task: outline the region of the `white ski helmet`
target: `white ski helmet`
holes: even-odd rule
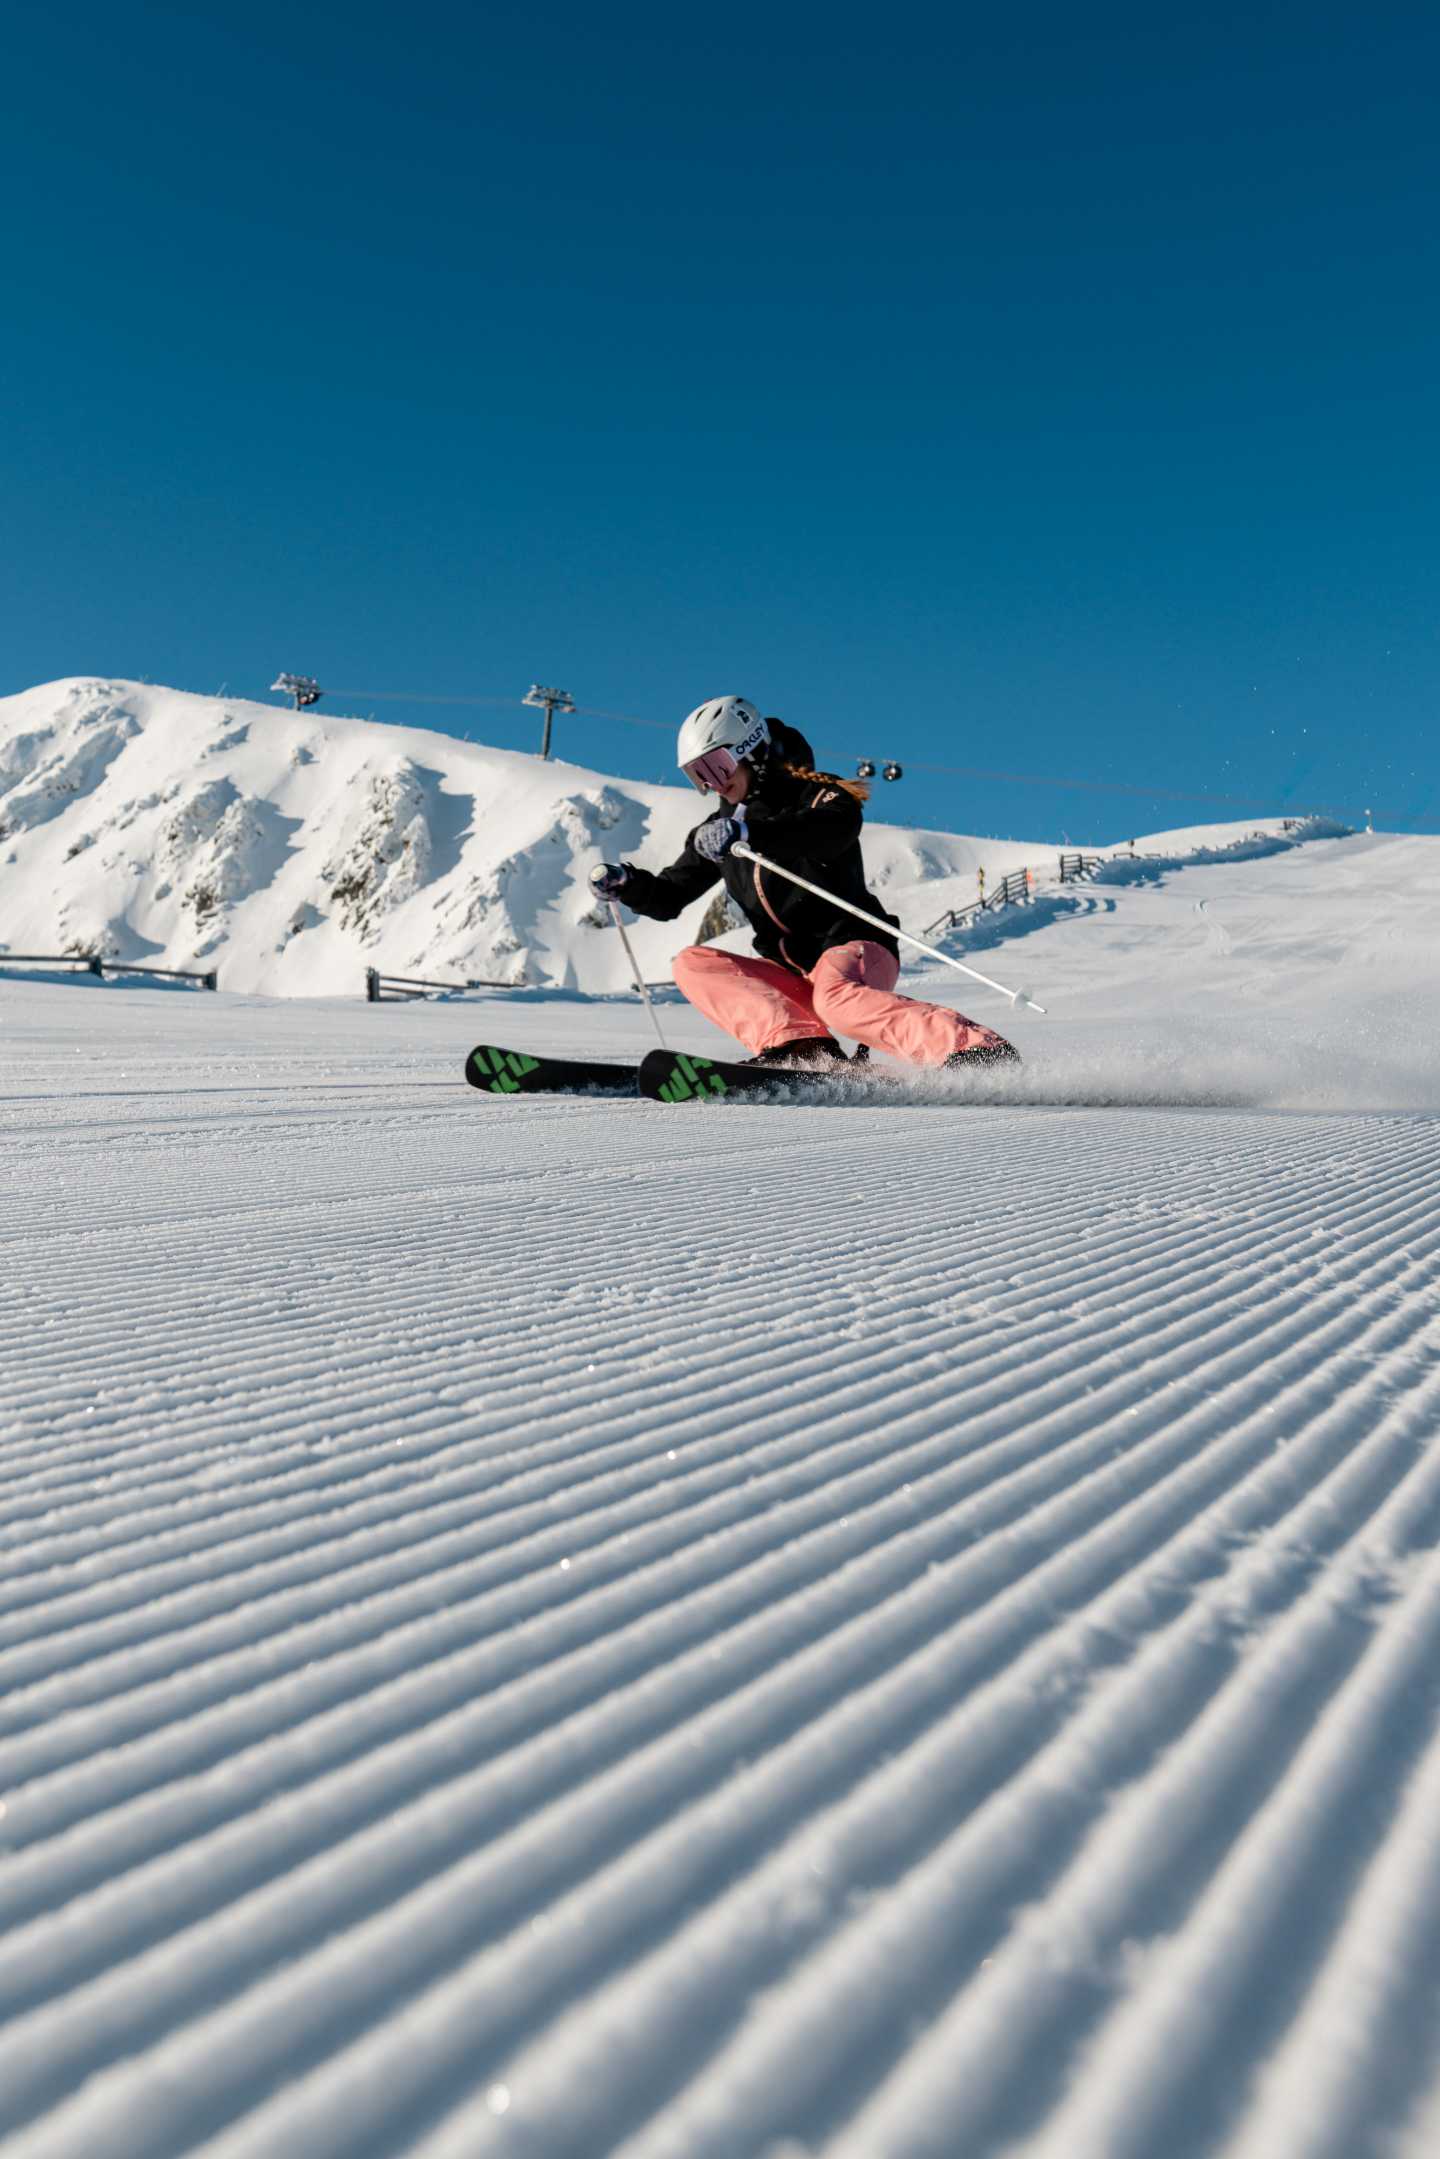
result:
[[[677,747],[677,762],[695,787],[703,794],[723,783],[742,759],[752,758],[770,743],[769,725],[752,704],[743,697],[730,695],[707,700],[690,713],[680,728]]]

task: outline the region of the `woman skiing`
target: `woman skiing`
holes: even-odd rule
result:
[[[789,1067],[845,1063],[837,1034],[911,1064],[938,1067],[1013,1059],[1019,1054],[1000,1035],[953,1010],[897,995],[898,943],[887,933],[867,929],[841,908],[767,872],[733,849],[741,840],[852,904],[894,923],[866,887],[859,838],[868,786],[816,770],[806,738],[736,695],[709,699],[689,715],[679,733],[677,762],[699,792],[718,795],[721,806],[691,832],[678,859],[656,874],[625,862],[599,865],[590,880],[597,893],[654,919],[672,919],[720,878],[754,931],[756,958],[698,945],[681,950],[674,963],[675,981],[689,1001],[752,1052],[749,1062]]]

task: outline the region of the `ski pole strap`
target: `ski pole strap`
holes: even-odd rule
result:
[[[995,990],[1015,1003],[1024,1003],[1027,1008],[1043,1014],[1047,1010],[1021,991],[1011,989],[904,931],[893,924],[863,910],[761,854],[744,842],[737,842],[731,852],[783,877],[886,934],[895,936],[909,946]]]

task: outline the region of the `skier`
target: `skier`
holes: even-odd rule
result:
[[[752,1052],[746,1063],[797,1068],[845,1064],[836,1034],[914,1065],[955,1067],[1017,1058],[1018,1054],[1000,1035],[950,1009],[898,995],[899,951],[893,936],[860,928],[853,916],[732,852],[741,840],[853,904],[894,923],[866,887],[859,837],[868,785],[814,770],[812,750],[802,734],[734,695],[709,699],[690,714],[680,729],[676,761],[701,794],[714,793],[722,805],[691,832],[677,861],[655,873],[625,862],[600,864],[590,878],[596,893],[654,919],[671,920],[720,878],[752,927],[758,957],[742,956],[701,944],[681,950],[674,963],[674,979],[688,1000]]]

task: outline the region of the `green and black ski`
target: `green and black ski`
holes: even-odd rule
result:
[[[530,1093],[566,1093],[648,1098],[668,1102],[747,1096],[777,1100],[814,1098],[844,1090],[848,1068],[840,1066],[831,1072],[724,1062],[682,1052],[652,1051],[636,1066],[537,1055],[491,1045],[481,1045],[471,1050],[465,1065],[465,1080],[479,1091],[502,1096]]]
[[[777,1100],[820,1098],[846,1092],[847,1076],[857,1091],[866,1084],[846,1066],[793,1068],[725,1062],[686,1053],[657,1050],[646,1054],[639,1068],[639,1091],[642,1096],[670,1103],[741,1096],[757,1096]]]
[[[637,1090],[637,1069],[631,1065],[565,1059],[531,1054],[490,1045],[479,1045],[470,1052],[465,1064],[465,1078],[471,1086],[483,1092],[501,1096],[525,1093],[577,1093],[635,1097]]]
[[[832,1065],[801,1067],[731,1063],[691,1054],[656,1050],[646,1055],[639,1068],[638,1085],[642,1097],[670,1103],[732,1098],[757,1102],[897,1106],[907,1103],[986,1107],[987,1096],[968,1091],[958,1072],[876,1066],[860,1058]],[[1241,1106],[1211,1098],[1193,1100],[1076,1094],[1016,1095],[998,1091],[988,1097],[989,1106],[1000,1108],[1132,1109],[1137,1107],[1178,1109]]]

